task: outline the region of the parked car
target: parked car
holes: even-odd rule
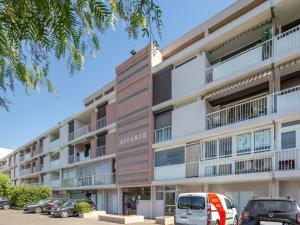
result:
[[[54,217],[59,217],[64,218],[72,216],[78,216],[79,214],[76,210],[76,204],[80,203],[81,202],[86,202],[89,204],[90,204],[92,210],[95,210],[96,208],[95,203],[94,205],[93,201],[86,199],[82,199],[78,200],[68,200],[64,205],[55,207],[51,209],[51,215]]]
[[[4,197],[0,197],[0,208],[1,208],[5,210],[9,209],[11,205],[10,201],[8,199]]]
[[[24,212],[33,213],[39,213],[46,212],[48,211],[44,211],[49,203],[52,203],[60,199],[54,198],[47,198],[49,199],[40,200],[40,201],[36,203],[30,204],[27,205],[23,208]]]
[[[47,203],[46,204],[43,208],[42,211],[45,213],[51,214],[49,213],[51,213],[51,209],[55,207],[61,206],[66,202],[69,200],[65,199],[54,199],[54,200]]]
[[[211,225],[209,224],[216,225],[232,224],[236,225],[238,224],[238,220],[236,208],[229,198],[221,194],[213,193],[184,193],[179,195],[176,203],[175,220],[176,224],[184,224]]]
[[[239,219],[239,225],[268,225],[272,224],[273,225],[277,225],[300,224],[300,210],[297,202],[288,197],[286,198],[275,198],[268,197],[264,198],[254,198],[250,200],[242,213]]]

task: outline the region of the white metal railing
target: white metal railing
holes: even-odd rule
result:
[[[0,165],[0,170],[9,168],[9,163],[5,163],[5,164]]]
[[[58,148],[60,143],[59,140],[59,138],[55,138],[57,139],[51,141],[50,144],[50,150],[53,150]]]
[[[97,157],[100,157],[105,155],[106,145],[101,146],[97,147]]]
[[[286,149],[284,150],[274,150],[265,152],[253,153],[246,155],[239,156],[237,155],[227,158],[219,158],[208,160],[203,160],[189,163],[185,163],[185,167],[181,167],[182,170],[184,170],[186,178],[203,177],[214,177],[232,175],[242,175],[247,174],[266,173],[271,176],[273,173],[285,171],[291,171],[300,170],[300,149]],[[174,174],[164,175],[164,179],[174,179]],[[165,166],[170,168],[169,171],[171,171],[172,166]],[[160,180],[157,176],[155,180]],[[161,167],[157,167],[154,169],[158,169]],[[181,170],[177,172],[181,174]]]
[[[210,113],[206,115],[206,127],[208,130],[227,125],[255,118],[269,114],[268,113],[268,96],[264,96],[252,100],[235,105],[215,112]]]
[[[76,186],[76,179],[74,178],[70,178],[66,179],[63,179],[62,182],[62,187],[72,187]]]
[[[93,185],[93,176],[87,176],[85,177],[79,177],[77,180],[77,186],[88,186]]]
[[[163,128],[159,129],[158,129],[154,131],[154,139],[155,143],[156,143],[169,140],[172,138],[172,127],[170,126],[166,127]]]
[[[113,173],[108,173],[106,174],[94,175],[94,185],[105,185],[114,184],[115,182],[115,174]]]
[[[239,54],[236,55],[226,60],[216,64],[206,69],[206,82],[208,83],[228,76],[232,74],[237,73],[242,70],[260,63],[265,60],[271,57],[272,55],[272,39],[264,42]]]
[[[206,69],[206,82],[208,83],[233,74],[258,64],[265,60],[270,58],[273,56],[277,56],[286,52],[300,47],[300,26],[297,26],[266,41],[260,44],[234,56],[228,59],[211,66]]]
[[[86,125],[80,128],[75,130],[74,133],[74,139],[75,139],[86,134],[90,132],[90,124]]]
[[[274,113],[286,112],[298,108],[300,109],[300,86],[296,86],[286,90],[280,91],[276,93],[268,95],[251,100],[217,111],[210,113],[206,115],[206,129],[208,130],[223,126],[224,126],[251,119]]]
[[[97,122],[97,129],[100,129],[106,126],[106,121],[107,123],[106,118],[107,117],[104,117],[100,118]]]
[[[300,47],[300,26],[298,26],[278,35],[274,38],[274,53],[275,55],[279,55],[286,52],[287,51],[295,49]]]

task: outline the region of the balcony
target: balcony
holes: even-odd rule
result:
[[[101,146],[97,147],[97,157],[100,157],[105,155],[106,145]]]
[[[24,155],[20,155],[19,158],[20,163],[22,161],[24,161]]]
[[[106,117],[102,117],[104,118],[100,118],[97,122],[97,129],[100,129],[106,126]]]
[[[261,97],[248,101],[217,111],[210,113],[206,115],[206,129],[208,130],[213,129],[224,126],[256,118],[270,114],[290,111],[294,109],[300,109],[300,100],[299,102],[300,94],[300,86],[296,86],[286,90],[280,91],[279,92]]]
[[[75,139],[86,134],[90,132],[90,124],[89,124],[87,125],[86,125],[74,131],[74,135],[73,139]]]
[[[271,39],[243,52],[232,57],[226,60],[216,64],[206,69],[206,82],[209,83],[222,78],[227,77],[240,72],[253,66],[257,65],[270,58],[274,56],[274,57],[279,56],[287,52],[295,49],[300,47],[300,25],[294,28],[276,36]]]
[[[57,138],[53,140],[50,142],[50,150],[54,150],[59,148],[60,143],[59,138]]]
[[[50,161],[50,168],[53,169],[58,168],[60,165],[60,160],[58,159],[56,160]]]
[[[49,182],[51,183],[50,184],[51,188],[60,188],[61,186],[61,180],[53,180]]]
[[[158,129],[154,131],[154,139],[155,143],[156,143],[169,140],[172,138],[172,127],[170,126],[166,127],[163,128],[159,129]]]
[[[108,173],[106,174],[94,175],[94,185],[104,185],[115,184],[115,174],[113,173]]]
[[[32,168],[25,168],[27,169],[22,169],[20,170],[20,174],[21,176],[24,175],[30,174],[32,170],[30,169]]]
[[[227,176],[251,174],[255,175],[264,174],[271,177],[273,173],[281,173],[285,171],[295,171],[300,170],[300,149],[290,149],[286,150],[281,150],[252,153],[247,155],[240,155],[236,154],[231,157],[206,160],[183,164],[174,165],[159,167],[155,167],[155,174],[154,176],[156,181],[163,180],[172,180],[190,178],[226,177]]]
[[[0,170],[8,169],[9,168],[9,164],[7,163],[2,164],[0,166]]]
[[[63,179],[62,182],[62,187],[72,187],[76,186],[76,179],[74,178],[70,178],[66,179]]]
[[[32,156],[31,157],[31,153],[27,153],[25,154],[24,155],[24,160],[30,160]]]

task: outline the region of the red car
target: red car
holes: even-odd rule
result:
[[[59,206],[62,206],[67,200],[68,199],[58,198],[53,198],[51,202],[49,202],[46,204],[45,205],[43,208],[43,212],[46,213],[50,214],[52,208]]]

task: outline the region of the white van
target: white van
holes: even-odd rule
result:
[[[211,193],[184,193],[179,195],[177,199],[176,206],[175,218],[176,224],[201,225],[238,225],[238,220],[236,208],[229,198],[221,194]]]

